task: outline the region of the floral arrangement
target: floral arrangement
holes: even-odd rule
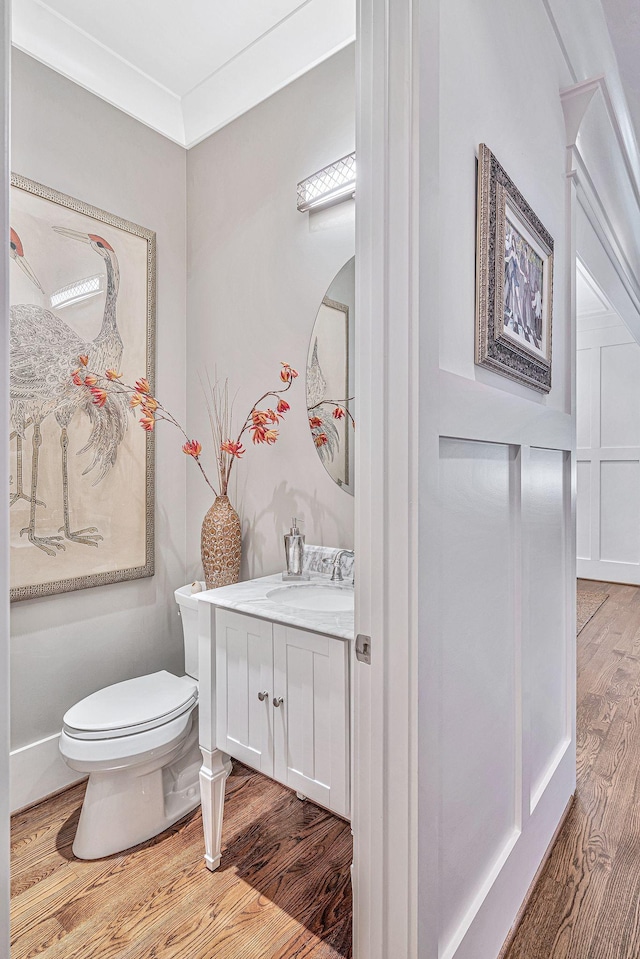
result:
[[[74,385],[89,390],[92,403],[101,408],[105,406],[110,394],[129,394],[129,408],[140,413],[139,424],[146,432],[152,432],[157,422],[166,421],[176,427],[184,437],[183,452],[195,460],[207,484],[215,495],[226,495],[233,466],[236,460],[241,458],[246,451],[242,441],[248,431],[254,444],[274,445],[280,432],[276,427],[290,409],[290,405],[283,397],[299,374],[287,363],[281,363],[280,380],[285,384],[282,388],[265,392],[251,408],[235,440],[231,439],[232,433],[233,405],[229,403],[228,381],[208,385],[205,395],[216,456],[219,493],[208,478],[200,458],[202,446],[198,440],[191,439],[178,421],[151,392],[150,384],[146,378],[137,379],[133,387],[122,382],[122,374],[112,369],[99,373],[88,369],[89,357],[84,354],[78,358],[80,366],[71,374]],[[265,409],[261,407],[271,398],[275,401]]]
[[[308,408],[309,425],[314,442],[322,458],[326,450],[332,459],[338,444],[338,433],[332,420],[339,421],[347,417],[355,431],[355,419],[345,404],[349,401],[339,401],[324,399]],[[332,407],[330,418],[329,411],[322,407]]]

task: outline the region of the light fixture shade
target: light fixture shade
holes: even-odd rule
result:
[[[52,293],[50,297],[50,305],[52,309],[60,309],[97,295],[104,291],[105,287],[105,279],[104,274],[98,274],[72,283]]]
[[[302,181],[297,186],[297,210],[303,212],[323,206],[328,206],[354,196],[356,184],[356,155],[354,151]]]

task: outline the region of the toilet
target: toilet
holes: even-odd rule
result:
[[[89,776],[85,797],[73,847],[76,858],[91,860],[114,854],[152,838],[197,807],[200,803],[199,772],[202,761],[198,740],[198,601],[189,585],[176,590],[175,595],[182,621],[185,655],[185,676],[177,676],[164,670],[115,684],[93,693],[69,709],[64,716],[59,751],[72,769]]]

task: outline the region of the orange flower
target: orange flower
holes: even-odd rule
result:
[[[134,393],[130,400],[130,408],[134,408],[142,403],[142,397],[138,393]]]
[[[144,402],[144,406],[146,410],[153,412],[158,409],[158,404],[157,400],[153,397],[149,395],[145,397]]]
[[[135,382],[135,388],[139,393],[148,394],[150,393],[150,386],[148,381],[145,377],[140,379]]]
[[[80,363],[84,366],[86,367],[87,366],[89,361],[89,357],[86,355],[80,355],[78,358]]]
[[[313,416],[309,418],[309,424],[312,429],[320,428],[323,422],[321,418],[317,416]]]
[[[266,424],[269,420],[269,416],[267,411],[261,411],[254,409],[251,414],[252,421],[254,426],[262,426]]]
[[[106,378],[112,381],[118,380],[118,379],[122,378],[123,373],[117,373],[117,371],[113,369],[108,369],[105,373]]]
[[[80,375],[80,369],[73,371],[72,378],[73,381],[76,386],[83,386],[84,383]]]
[[[283,414],[290,410],[290,405],[283,399],[279,399],[277,406],[277,413]]]
[[[238,443],[228,440],[221,444],[220,448],[222,452],[225,452],[239,459],[244,454],[245,450],[240,442]]]
[[[283,369],[281,370],[280,377],[283,382],[289,382],[294,379],[298,377],[298,372],[292,368],[289,364],[285,363],[281,363]]]
[[[270,445],[276,442],[278,435],[278,430],[272,429],[268,429],[261,425],[256,425],[251,428],[253,433],[252,440],[254,444],[266,443]]]
[[[271,409],[267,409],[266,413],[268,420],[273,423],[277,423],[281,417],[275,412]]]
[[[86,374],[84,381],[84,385],[88,387],[92,387],[96,385],[97,381],[97,377],[92,374]]]
[[[201,444],[196,440],[192,440],[187,442],[181,447],[184,453],[193,457],[196,458],[198,457],[202,450]]]
[[[104,407],[108,396],[107,391],[93,386],[95,387],[91,387],[91,392],[93,399],[94,404],[100,407]]]
[[[324,433],[319,433],[314,439],[315,444],[318,448],[323,446],[328,443],[328,436]]]
[[[145,431],[149,432],[153,431],[155,423],[155,418],[151,415],[141,417],[140,422],[139,420],[141,426]]]
[[[333,411],[333,418],[338,420],[342,419],[345,415],[345,411],[341,406],[336,406]]]

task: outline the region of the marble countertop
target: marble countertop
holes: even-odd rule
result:
[[[281,573],[194,594],[194,598],[225,608],[230,609],[274,622],[285,624],[346,640],[354,640],[354,612],[333,612],[295,609],[267,599],[267,593],[277,586],[291,586],[291,582],[283,581]],[[321,573],[310,572],[310,583],[329,583],[329,577]]]

